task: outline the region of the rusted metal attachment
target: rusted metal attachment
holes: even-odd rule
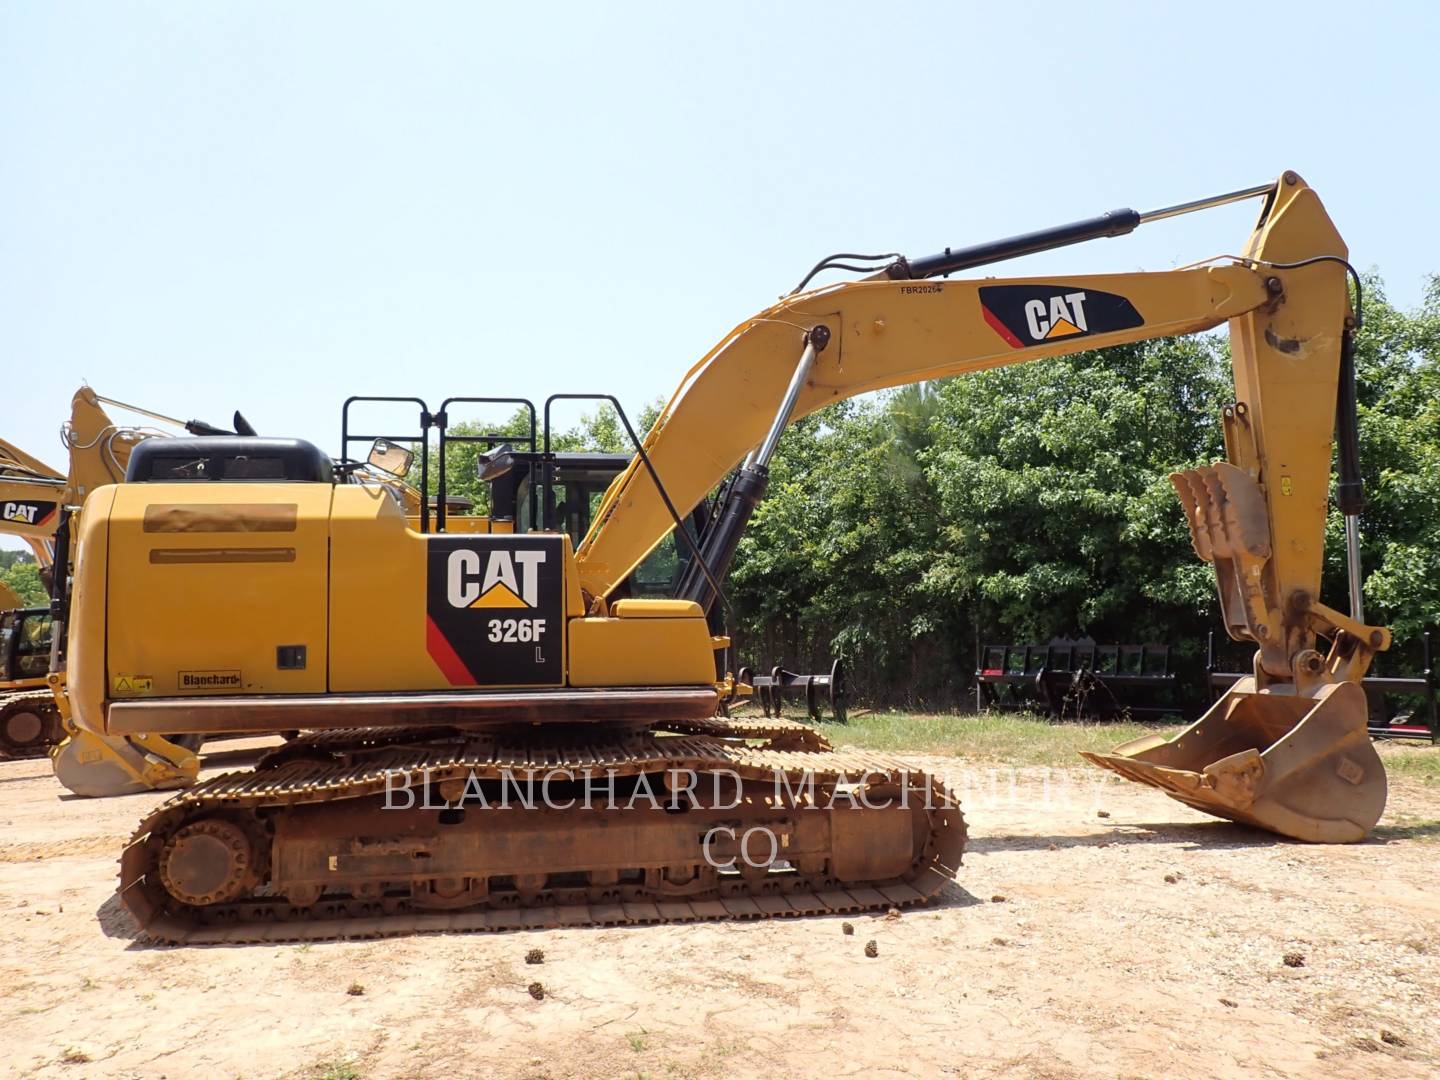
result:
[[[1098,645],[1087,641],[1077,642],[1056,640],[1047,645],[985,645],[976,672],[976,711],[1036,711],[1059,717],[1083,718],[1089,716],[1109,718],[1121,715],[1184,715],[1177,691],[1177,676],[1171,669],[1171,646],[1160,644],[1126,644]]]
[[[778,665],[773,667],[768,675],[754,675],[749,668],[742,668],[737,681],[753,685],[754,695],[766,717],[781,717],[784,700],[803,700],[809,718],[816,723],[822,721],[827,707],[834,722],[846,723],[848,718],[845,670],[843,660],[837,658],[833,661],[828,674],[800,674],[789,671]]]
[[[1195,809],[1306,841],[1330,843],[1354,842],[1366,838],[1383,811],[1388,787],[1384,770],[1366,729],[1367,709],[1365,693],[1356,682],[1330,682],[1304,694],[1293,687],[1260,688],[1261,679],[1251,675],[1239,681],[1199,720],[1169,740],[1157,734],[1126,742],[1108,754],[1083,752],[1081,756],[1128,779],[1152,786]]]

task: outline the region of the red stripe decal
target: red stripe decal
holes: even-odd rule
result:
[[[427,614],[426,643],[427,651],[451,685],[462,686],[477,686],[477,681],[433,620]]]
[[[52,508],[52,510],[45,515],[37,524],[37,526],[45,526],[53,518],[54,518],[57,512],[57,508]]]
[[[982,310],[985,321],[1008,343],[1015,348],[1021,348],[1025,347],[1018,337],[1013,333],[986,307],[982,303]]]

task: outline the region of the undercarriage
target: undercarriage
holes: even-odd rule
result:
[[[524,738],[445,731],[329,731],[290,742],[250,772],[221,775],[176,795],[143,821],[122,856],[120,898],[148,937],[173,944],[374,937],[417,932],[622,924],[831,913],[922,904],[952,881],[966,841],[964,815],[944,783],[887,755],[831,750],[820,734],[795,722],[714,720],[618,737],[585,732]]]

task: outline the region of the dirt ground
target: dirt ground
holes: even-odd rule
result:
[[[1440,1058],[1440,789],[1400,777],[1375,840],[1347,847],[1307,847],[1206,818],[1157,794],[1093,770],[1009,770],[929,758],[964,794],[972,841],[955,886],[939,904],[895,917],[850,915],[854,936],[842,934],[842,918],[445,936],[310,945],[160,948],[138,942],[111,898],[120,844],[158,796],[62,801],[46,761],[0,763],[0,1016],[4,1075],[48,1077],[494,1077],[931,1076],[1436,1076]],[[209,769],[235,767],[239,751],[209,759]],[[543,965],[524,963],[529,949],[544,950]],[[542,981],[543,1001],[526,991]]]

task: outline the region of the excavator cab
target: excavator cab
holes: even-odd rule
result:
[[[47,674],[50,656],[52,616],[48,607],[11,610],[0,612],[0,683],[12,683],[24,680],[41,679]]]
[[[342,412],[340,471],[358,480],[357,461],[350,460],[351,447],[371,441],[367,464],[404,483],[400,493],[414,528],[421,532],[517,533],[563,532],[577,548],[591,529],[608,489],[633,461],[631,454],[587,451],[544,451],[538,425],[538,409],[526,398],[450,397],[433,412],[421,398],[356,395],[346,400]],[[675,597],[694,558],[689,545],[673,532],[653,549],[615,589],[611,602],[631,598],[664,599]],[[356,432],[350,412],[355,405],[418,405],[419,427],[409,434],[377,435]],[[458,405],[502,405],[529,419],[528,431],[461,432],[451,428],[449,412]],[[451,494],[452,447],[475,445],[475,475],[485,486],[489,510],[478,516],[470,500]],[[712,516],[710,503],[702,500],[684,519],[692,539],[703,536]],[[411,482],[436,493],[423,501]]]

